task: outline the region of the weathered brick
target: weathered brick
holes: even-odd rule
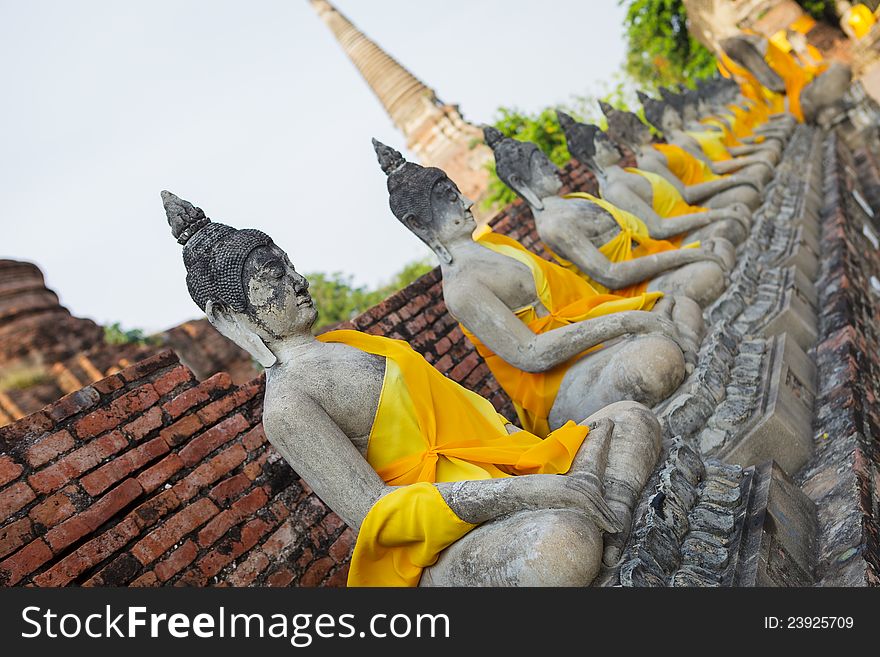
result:
[[[0,563],[0,586],[13,586],[52,558],[52,552],[43,540],[38,538]]]
[[[161,582],[165,582],[194,561],[198,553],[198,548],[192,540],[187,540],[178,548],[169,554],[167,558],[157,564],[154,568],[156,575]]]
[[[56,489],[71,479],[91,469],[105,458],[119,451],[129,444],[127,440],[118,430],[92,441],[64,457],[52,465],[32,475],[28,479],[32,486],[41,493],[47,493]]]
[[[126,452],[110,462],[84,477],[79,482],[90,495],[94,496],[99,494],[126,476],[142,467],[146,464],[169,451],[167,444],[162,438],[156,438],[152,440]]]
[[[13,514],[37,498],[32,488],[22,481],[13,484],[0,491],[0,521],[7,519]]]
[[[92,577],[81,584],[85,587],[96,586],[121,586],[131,581],[138,573],[142,568],[140,562],[127,553],[123,552],[117,556],[108,564],[101,569]]]
[[[45,412],[40,411],[20,419],[15,422],[0,428],[0,442],[4,442],[10,445],[28,436],[41,434],[52,429],[54,425],[54,423]]]
[[[45,538],[54,551],[58,552],[87,534],[95,531],[144,492],[141,487],[135,479],[128,479],[105,495],[86,510],[58,525],[45,534]]]
[[[133,519],[136,523],[139,529],[143,530],[155,524],[169,513],[180,506],[180,501],[172,490],[165,490],[137,507],[127,516]]]
[[[39,467],[55,458],[59,455],[73,448],[75,444],[74,437],[66,430],[61,430],[38,440],[26,451],[25,458],[32,467]]]
[[[0,559],[6,556],[23,545],[32,537],[33,531],[31,520],[26,517],[0,528]]]
[[[211,519],[219,510],[213,502],[206,498],[202,498],[197,501],[188,505],[132,547],[131,552],[143,565],[147,565],[159,557],[186,535]]]
[[[226,505],[226,503],[235,498],[245,490],[250,487],[252,482],[244,473],[240,473],[222,481],[212,488],[208,495],[216,502],[221,505]]]
[[[135,420],[121,427],[125,433],[135,441],[139,441],[163,424],[163,418],[162,409],[157,406],[153,406]]]
[[[72,502],[69,495],[75,492],[76,488],[71,486],[50,496],[43,501],[31,508],[28,515],[35,522],[47,529],[51,528],[76,513],[76,508]]]
[[[299,536],[292,522],[289,521],[282,524],[263,544],[261,548],[266,554],[273,557],[277,556],[286,548],[294,545]]]
[[[192,408],[207,401],[217,393],[231,388],[233,384],[229,375],[224,372],[220,372],[193,387],[186,390],[164,404],[162,408],[172,419],[176,419]]]
[[[267,568],[270,563],[268,557],[261,551],[253,550],[243,562],[237,565],[235,569],[228,578],[228,584],[239,587],[246,586],[252,583],[257,576]]]
[[[179,456],[175,453],[171,453],[155,465],[149,468],[137,476],[138,481],[146,492],[152,492],[166,481],[185,466]]]
[[[122,370],[118,373],[121,378],[127,382],[133,382],[170,365],[175,365],[179,362],[176,355],[172,350],[168,349],[160,352],[148,358],[142,360]]]
[[[119,550],[138,534],[137,527],[133,520],[125,520],[102,534],[84,544],[42,574],[34,578],[34,583],[40,586],[64,586],[89,568],[93,568]]]
[[[330,588],[334,588],[345,587],[347,583],[348,569],[348,563],[341,566],[328,577],[327,577],[321,582],[320,586]]]
[[[279,568],[281,569],[276,570],[269,575],[266,581],[266,585],[272,587],[286,587],[294,578],[294,573],[285,567]]]
[[[160,436],[172,447],[177,446],[184,442],[203,427],[202,421],[195,415],[187,415],[160,431]]]
[[[320,521],[328,512],[327,507],[315,495],[310,495],[299,504],[296,509],[295,516],[300,527],[304,529],[309,529]]]
[[[18,478],[23,470],[23,466],[17,463],[9,456],[0,456],[0,487]]]
[[[188,500],[203,487],[213,483],[239,465],[247,458],[247,453],[241,445],[236,444],[228,448],[194,470],[184,478],[175,484],[173,489],[182,501]]]
[[[248,432],[242,439],[242,443],[248,451],[253,452],[267,442],[262,424],[259,424]]]
[[[198,561],[198,567],[205,576],[212,577],[223,568],[255,545],[261,536],[270,530],[271,526],[261,519],[254,519],[244,525],[241,530],[239,541],[226,541],[217,549],[211,551]]]
[[[247,421],[241,414],[237,414],[212,427],[189,442],[179,453],[185,465],[191,466],[201,461],[210,453],[231,440],[250,426]]]
[[[328,550],[328,555],[334,559],[338,564],[348,560],[355,541],[355,537],[353,531],[347,528],[333,543]]]
[[[255,396],[262,386],[255,384],[250,384],[241,387],[233,392],[209,404],[197,411],[197,414],[206,426],[215,423],[227,415],[233,410]]]
[[[153,571],[148,571],[130,583],[130,587],[155,587],[160,585],[160,581]]]
[[[102,395],[108,395],[124,386],[124,381],[118,375],[114,374],[92,384],[93,388]]]
[[[325,576],[335,566],[335,561],[329,557],[323,557],[314,561],[302,575],[299,579],[298,585],[304,587],[314,587],[319,585]]]
[[[144,384],[112,401],[107,407],[96,410],[77,421],[73,426],[76,433],[80,438],[87,438],[92,437],[115,428],[123,421],[128,419],[134,415],[144,411],[159,400],[159,396],[151,384]]]
[[[269,498],[266,492],[263,488],[257,488],[237,501],[232,506],[232,510],[242,518],[246,516],[254,513],[265,506]]]
[[[191,382],[195,380],[193,374],[187,367],[180,365],[157,378],[153,383],[154,388],[160,396],[164,396],[183,384]]]
[[[64,396],[60,399],[49,406],[45,409],[49,417],[55,422],[60,422],[76,414],[87,410],[95,406],[100,400],[100,394],[93,386],[88,386]]]

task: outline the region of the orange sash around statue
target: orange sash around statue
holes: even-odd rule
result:
[[[658,298],[664,296],[659,292],[646,292],[628,297],[600,292],[581,277],[528,251],[513,239],[490,231],[474,237],[480,244],[496,252],[514,259],[529,268],[533,278],[538,299],[548,312],[547,316],[539,316],[534,306],[528,306],[514,311],[517,318],[538,335],[569,324],[626,310],[650,310]],[[524,372],[504,361],[481,342],[472,332],[462,326],[463,331],[484,359],[498,382],[512,400],[523,428],[539,436],[546,436],[549,431],[548,418],[563,378],[570,366],[585,354],[579,355],[545,372],[532,373]]]
[[[708,208],[688,204],[677,189],[667,180],[658,174],[651,172],[629,167],[625,171],[642,176],[650,183],[652,190],[652,208],[660,216],[664,218],[683,216],[696,213],[707,212]],[[667,240],[676,246],[680,246],[684,236],[680,235]]]
[[[667,168],[687,186],[694,185],[719,179],[724,177],[714,173],[706,162],[692,155],[678,145],[672,144],[652,144],[653,148],[665,156],[667,164]]]
[[[401,487],[377,500],[362,523],[352,557],[348,580],[350,586],[417,586],[423,569],[435,563],[441,551],[477,526],[462,520],[450,509],[433,483],[505,477],[526,474],[561,474],[568,471],[589,429],[570,421],[543,439],[525,431],[507,433],[507,422],[488,401],[444,376],[405,342],[348,330],[339,330],[317,336],[321,342],[343,344],[387,359],[379,404],[368,443],[366,459],[388,485]]]

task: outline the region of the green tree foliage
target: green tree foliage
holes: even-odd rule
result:
[[[318,319],[313,330],[317,331],[321,328],[351,319],[409,284],[432,269],[436,265],[426,259],[407,264],[400,272],[396,273],[388,283],[371,290],[364,286],[354,286],[353,277],[340,272],[327,273],[311,273],[305,275],[309,282],[309,291],[315,302],[319,311]]]
[[[694,80],[711,75],[716,71],[715,56],[688,33],[686,11],[682,0],[619,0],[621,4],[628,4],[624,27],[628,46],[625,70],[639,85],[649,90],[678,83],[691,84]]]
[[[824,21],[836,27],[839,25],[839,19],[835,8],[835,4],[834,0],[797,0],[797,2],[803,9],[807,13],[815,19]],[[853,4],[857,3],[854,0]]]
[[[152,344],[159,344],[161,341],[157,338],[147,336],[142,329],[132,329],[124,330],[118,321],[108,326],[104,326],[104,339],[107,344],[114,345],[119,345],[135,343],[143,345]]]

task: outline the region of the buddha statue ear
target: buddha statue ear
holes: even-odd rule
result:
[[[509,186],[529,204],[533,208],[539,210],[543,210],[544,206],[543,202],[534,192],[522,179],[518,173],[512,172],[509,176]]]
[[[437,256],[442,263],[449,264],[453,262],[452,256],[448,250],[436,237],[418,217],[415,213],[406,213],[401,221],[409,230],[418,236],[428,245]]]
[[[272,367],[277,361],[276,356],[271,352],[262,339],[251,329],[243,325],[238,317],[232,314],[221,304],[215,304],[209,299],[206,303],[205,312],[209,321],[220,333],[250,354],[265,369]]]

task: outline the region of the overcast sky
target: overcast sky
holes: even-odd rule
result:
[[[387,279],[407,262],[428,255],[427,248],[398,223],[388,209],[385,181],[369,142],[373,136],[402,150],[403,138],[307,0],[0,0],[0,202],[0,256],[35,262],[73,314],[154,331],[200,315],[186,291],[180,248],[171,237],[158,192],[166,188],[199,206],[215,221],[265,230],[288,252],[298,271],[341,271],[354,275],[356,283],[374,285]],[[468,121],[490,122],[499,104],[533,110],[602,89],[623,62],[622,11],[616,0],[337,0],[337,9],[449,103],[458,103]]]

